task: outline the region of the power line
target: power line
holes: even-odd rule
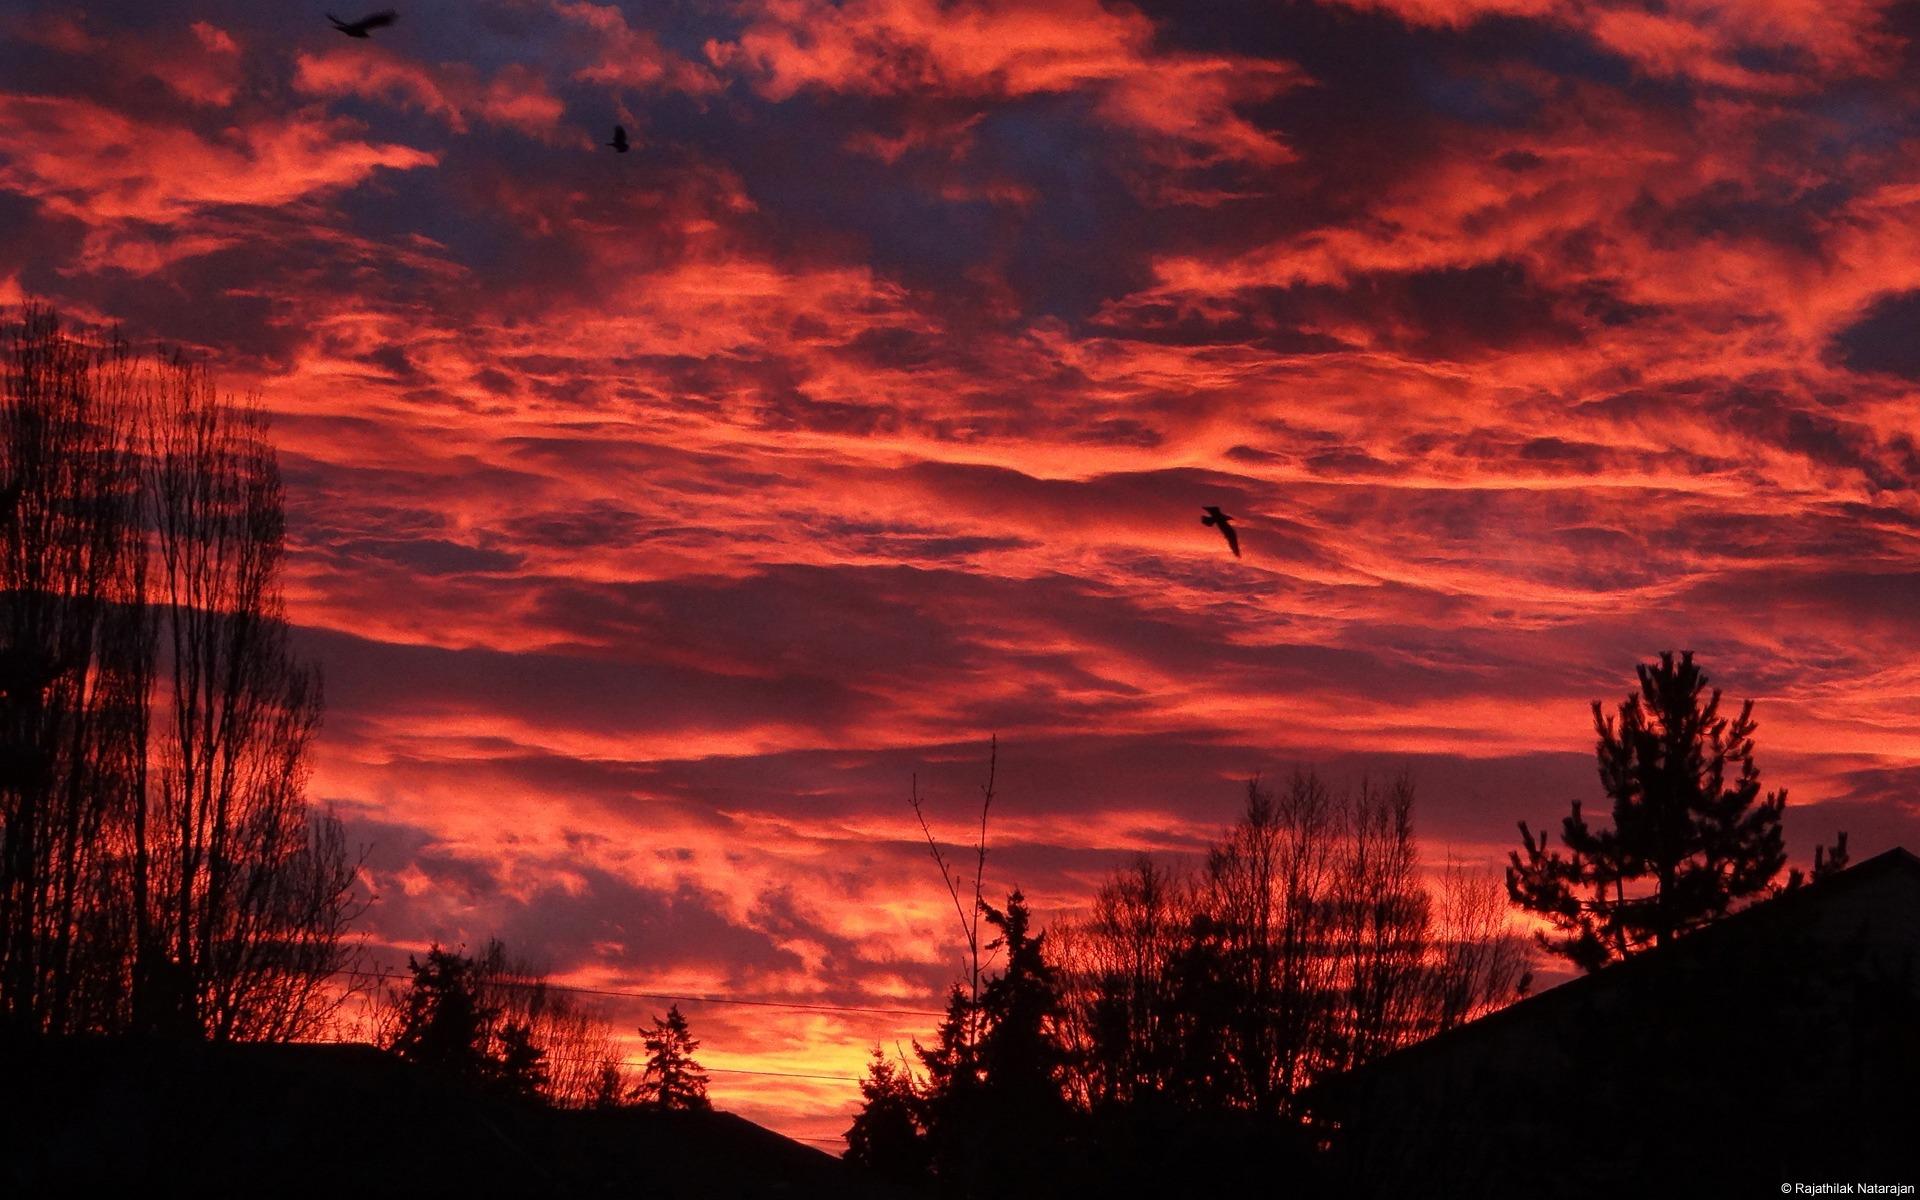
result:
[[[508,986],[527,988],[543,987],[556,990],[599,996],[649,1000],[663,1000],[722,1005],[781,1008],[808,1011],[855,1013],[869,1015],[942,1017],[944,1011],[784,1001],[749,998],[596,988],[539,981],[500,979],[491,982]],[[409,975],[393,972],[348,969],[336,973],[349,976],[394,981],[411,979]]]
[[[836,1081],[858,1083],[863,1082],[860,1077],[813,1073],[757,1070],[736,1068],[702,1067],[705,1072],[712,1073],[736,1074],[777,1077]],[[629,1062],[629,1066],[638,1066],[643,1064]]]
[[[821,1073],[702,1066],[701,1070],[709,1074],[732,1074],[858,1083],[862,1082],[861,1077]],[[591,1065],[613,1063],[626,1068],[640,1068],[646,1065],[644,1061],[635,1059],[590,1058],[578,1056],[548,1055],[543,1061]]]

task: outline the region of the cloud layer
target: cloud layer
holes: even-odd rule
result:
[[[330,710],[315,785],[371,844],[372,935],[387,951],[500,934],[584,986],[926,1009],[955,967],[940,891],[903,801],[916,774],[948,836],[963,837],[990,733],[1003,747],[991,882],[1067,911],[1130,849],[1193,850],[1229,816],[1244,777],[1314,762],[1338,776],[1412,768],[1430,854],[1493,864],[1522,817],[1541,824],[1593,790],[1588,702],[1624,695],[1636,660],[1690,646],[1734,698],[1756,698],[1767,781],[1789,786],[1795,850],[1847,827],[1859,852],[1920,841],[1919,496],[1920,151],[1912,5],[1768,0],[1643,6],[1532,0],[1361,0],[1289,6],[818,0],[638,6],[550,0],[419,3],[366,44],[289,14],[216,0],[184,20],[146,5],[27,5],[0,37],[0,302],[32,295],[204,356],[274,411],[293,506],[292,611],[328,679]],[[928,1021],[861,1013],[689,1006],[714,1067],[852,1076],[872,1043],[927,1034]],[[846,1082],[716,1074],[720,1100],[808,1137],[838,1134],[854,1092]],[[1236,513],[1247,556],[1236,562],[1197,518],[1204,503]],[[634,137],[629,156],[600,148],[617,121]]]

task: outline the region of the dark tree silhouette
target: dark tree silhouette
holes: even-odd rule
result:
[[[495,1062],[494,1077],[501,1089],[513,1095],[528,1099],[538,1098],[549,1083],[548,1052],[535,1042],[532,1027],[524,1022],[503,1021],[495,1036],[499,1055]]]
[[[357,870],[338,822],[312,811],[306,798],[307,751],[321,712],[317,674],[291,652],[280,589],[284,539],[283,499],[274,453],[258,406],[220,395],[205,372],[178,360],[137,361],[116,341],[97,348],[64,333],[51,310],[31,306],[10,334],[0,425],[0,1022],[47,1032],[137,1032],[225,1040],[291,1040],[316,1034],[339,1001],[329,979],[348,959],[344,930],[358,910]]]
[[[979,1114],[984,1105],[977,1033],[980,1025],[979,1004],[962,984],[955,983],[949,991],[946,1009],[931,1048],[915,1040],[914,1049],[927,1074],[918,1096],[918,1116],[925,1134],[928,1169],[939,1174],[948,1190],[959,1192],[970,1188],[976,1166],[969,1157],[978,1139]]]
[[[435,944],[422,959],[409,957],[410,982],[400,1000],[399,1022],[387,1047],[400,1057],[433,1070],[472,1083],[481,1083],[494,1075],[494,1065],[489,1053],[489,1027],[496,1015],[482,1005],[475,960]]]
[[[1328,1032],[1324,1069],[1338,1071],[1364,1064],[1430,1031],[1432,899],[1419,878],[1412,823],[1414,788],[1404,775],[1383,789],[1365,783],[1348,812],[1347,834],[1339,854],[1330,915],[1336,953],[1337,1002],[1341,1017]]]
[[[655,1017],[652,1031],[640,1030],[648,1057],[632,1096],[644,1105],[664,1110],[705,1110],[711,1107],[707,1094],[707,1076],[692,1056],[701,1043],[690,1035],[689,1026],[675,1004],[664,1018]]]
[[[1591,828],[1576,800],[1560,831],[1564,855],[1521,822],[1523,849],[1511,853],[1506,883],[1512,901],[1548,919],[1555,932],[1539,934],[1540,945],[1590,971],[1696,928],[1767,892],[1786,862],[1780,820],[1786,801],[1785,790],[1763,795],[1754,755],[1751,700],[1732,719],[1720,714],[1721,695],[1688,653],[1662,652],[1657,663],[1638,665],[1639,689],[1607,716],[1597,700],[1593,706],[1600,782],[1612,806],[1613,828]]]
[[[141,417],[149,515],[156,552],[151,587],[164,664],[156,754],[147,774],[157,801],[148,852],[164,916],[150,962],[162,955],[178,987],[164,993],[171,1010],[161,1016],[216,1039],[284,1039],[313,1033],[312,1006],[334,966],[355,864],[313,837],[304,795],[308,753],[322,713],[318,675],[292,652],[280,587],[285,535],[282,484],[259,406],[219,396],[206,372],[178,364],[166,368]]]
[[[984,919],[1000,933],[989,946],[1004,951],[1006,967],[982,989],[984,1032],[979,1044],[978,1060],[984,1083],[997,1103],[1015,1107],[1039,1118],[1064,1104],[1059,1076],[1063,1065],[1057,1037],[1061,1016],[1060,987],[1054,966],[1046,959],[1044,934],[1033,931],[1031,913],[1021,892],[1015,889],[1003,910],[983,904]]]
[[[1816,882],[1846,869],[1850,861],[1847,831],[1838,831],[1833,845],[1816,845],[1813,865],[1810,876],[1797,867],[1790,869],[1789,878],[1784,890],[1796,889],[1810,880]]]
[[[975,901],[992,941],[967,940],[968,951],[1001,958],[1001,969],[954,985],[932,1046],[916,1045],[924,1083],[878,1058],[863,1086],[865,1106],[849,1132],[851,1161],[873,1168],[888,1161],[906,1178],[923,1170],[937,1192],[958,1197],[1171,1190],[1178,1194],[1229,1194],[1261,1185],[1283,1160],[1293,1170],[1312,1159],[1312,1114],[1305,1098],[1316,1082],[1480,1015],[1525,991],[1526,941],[1513,932],[1498,881],[1451,867],[1428,885],[1415,852],[1411,779],[1337,792],[1302,770],[1277,790],[1251,780],[1244,809],[1191,877],[1172,872],[1142,855],[1100,889],[1090,918],[1036,933],[1024,897],[1016,890],[1005,909]],[[966,883],[937,853],[948,895],[963,905]]]
[[[615,1107],[628,1091],[618,1045],[604,1016],[551,985],[545,973],[511,955],[501,941],[491,938],[482,954],[469,956],[434,945],[423,960],[410,958],[406,987],[385,990],[370,1015],[372,1040],[399,1055],[474,1085],[567,1108]]]
[[[983,903],[982,918],[1000,934],[987,947],[1004,953],[1005,968],[984,981],[978,1005],[956,984],[934,1048],[917,1048],[928,1073],[920,1107],[932,1173],[942,1192],[959,1196],[1015,1196],[1059,1194],[1065,1184],[1047,1169],[1059,1166],[1057,1151],[1068,1135],[1071,1111],[1064,1091],[1060,985],[1044,951],[1044,935],[1035,933],[1024,897],[1016,889],[1004,910]]]
[[[136,920],[145,914],[139,869],[121,860],[127,833],[143,816],[145,686],[152,663],[140,613],[143,569],[132,369],[117,347],[97,351],[63,335],[53,312],[35,305],[7,333],[4,392],[0,394],[0,711],[0,1023],[15,1030],[66,1032],[119,1028],[127,1022],[125,979]]]
[[[862,1106],[847,1133],[847,1161],[888,1181],[910,1185],[927,1177],[931,1164],[922,1113],[923,1103],[905,1062],[897,1066],[876,1046],[866,1079],[861,1080]]]
[[[551,984],[547,972],[513,955],[497,937],[476,960],[476,986],[483,1007],[494,1014],[491,1055],[501,1062],[503,1072],[510,1057],[536,1050],[541,1054],[534,1089],[540,1097],[561,1108],[593,1106],[605,1088],[604,1071],[610,1065],[617,1076],[615,1095],[625,1092],[620,1047],[602,1010]],[[514,1050],[513,1039],[525,1043],[525,1050]]]
[[[1166,1092],[1181,1055],[1174,964],[1182,948],[1188,900],[1185,883],[1148,855],[1140,854],[1129,867],[1113,875],[1096,894],[1090,919],[1083,925],[1063,924],[1048,932],[1067,978],[1062,1026],[1068,1055],[1079,1067],[1069,1075],[1077,1102],[1088,1108],[1129,1104],[1139,1097]]]
[[[592,1090],[589,1094],[585,1106],[597,1110],[611,1110],[621,1106],[629,1090],[621,1061],[616,1057],[606,1059],[601,1062],[595,1075]]]
[[[1251,781],[1240,819],[1212,846],[1198,876],[1186,883],[1145,859],[1107,881],[1087,923],[1055,927],[1064,996],[1068,1094],[1091,1113],[1111,1108],[1187,1113],[1243,1112],[1268,1121],[1299,1119],[1301,1094],[1317,1079],[1361,1064],[1512,1000],[1523,977],[1527,946],[1511,931],[1497,881],[1450,868],[1434,886],[1424,881],[1413,836],[1414,786],[1408,777],[1338,793],[1303,770],[1277,789]]]
[[[1021,892],[1013,891],[1004,910],[984,905],[984,918],[999,934],[990,945],[1004,952],[1005,969],[982,990],[984,1025],[977,1058],[981,1073],[981,1094],[989,1120],[986,1153],[986,1193],[1000,1195],[1059,1195],[1065,1184],[1045,1169],[1071,1133],[1071,1111],[1064,1088],[1065,1056],[1061,1041],[1063,1006],[1057,971],[1046,955],[1045,935],[1033,930],[1032,915]]]
[[[1850,861],[1848,845],[1848,834],[1844,831],[1839,831],[1832,846],[1816,846],[1812,877],[1816,882],[1846,869]]]

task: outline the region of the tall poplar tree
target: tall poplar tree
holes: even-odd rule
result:
[[[317,1034],[340,999],[330,980],[347,959],[346,924],[360,909],[357,868],[339,823],[307,801],[308,753],[320,716],[318,673],[294,651],[281,590],[285,542],[284,497],[264,414],[256,404],[220,393],[208,373],[179,359],[134,357],[119,340],[66,332],[51,309],[31,304],[0,332],[0,1028],[8,1032],[157,1034],[217,1040],[293,1040]]]

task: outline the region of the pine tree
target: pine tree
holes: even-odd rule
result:
[[[1786,861],[1780,821],[1786,801],[1785,790],[1763,795],[1753,751],[1752,701],[1731,720],[1720,713],[1721,694],[1687,653],[1662,652],[1658,663],[1638,665],[1639,688],[1609,717],[1597,700],[1593,706],[1600,780],[1612,807],[1613,828],[1590,828],[1577,800],[1561,828],[1564,855],[1521,823],[1524,852],[1512,851],[1507,876],[1508,895],[1516,903],[1547,918],[1557,932],[1539,935],[1542,946],[1591,971],[1716,919],[1744,901],[1765,894]]]
[[[691,1037],[688,1024],[674,1004],[664,1019],[655,1017],[653,1031],[640,1030],[649,1056],[633,1095],[643,1104],[665,1110],[704,1110],[712,1108],[706,1093],[708,1078],[692,1056],[701,1043]]]

